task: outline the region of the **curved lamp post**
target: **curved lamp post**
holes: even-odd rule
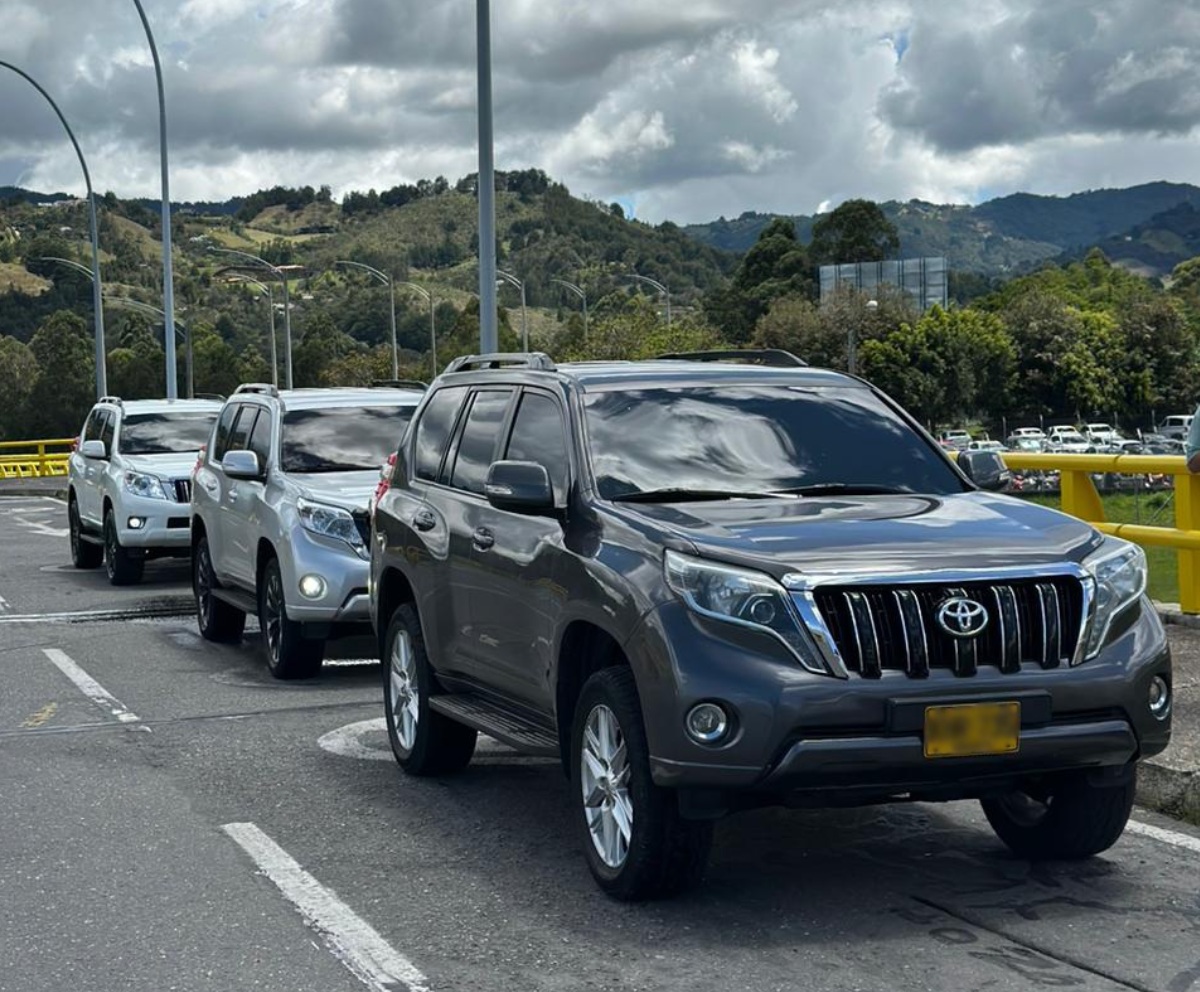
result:
[[[174,326],[173,268],[172,262],[171,213],[168,172],[168,161],[165,98],[161,65],[155,41],[147,18],[140,0],[133,0],[145,31],[151,53],[155,71],[159,112],[160,157],[161,183],[161,204],[164,320]],[[176,399],[176,361],[173,337],[166,334],[167,399]]]
[[[98,225],[94,194],[87,165],[79,145],[66,119],[55,102],[36,80],[15,65],[0,60],[0,66],[12,70],[32,85],[49,103],[65,129],[77,155],[83,172],[87,192],[92,258],[92,268],[89,274],[93,283],[95,371],[97,398],[107,394],[106,363],[101,280],[99,262]]]
[[[519,289],[520,293],[522,317],[522,350],[527,353],[529,349],[527,315],[525,287],[524,282],[512,274],[502,270],[496,270],[498,279],[508,283]]]
[[[285,327],[285,369],[286,389],[293,389],[292,362],[292,341],[290,323],[290,307],[288,283],[286,276],[280,268],[255,255],[235,249],[210,247],[209,251],[240,257],[249,261],[271,273],[274,277],[282,282],[283,290],[284,319]]]
[[[551,277],[550,282],[560,285],[579,298],[582,303],[582,311],[584,338],[585,341],[588,336],[588,318],[587,299],[584,290],[579,286],[561,279]]]
[[[497,270],[495,224],[495,201],[490,0],[476,0],[478,172],[478,234],[480,321],[480,350],[484,355],[498,351],[497,301]]]
[[[671,307],[670,291],[663,283],[651,278],[637,274],[629,273],[625,277],[629,279],[636,280],[648,284],[664,295],[666,306],[666,322],[668,329],[671,325],[672,314]]]
[[[437,367],[435,301],[432,292],[416,283],[408,281],[400,281],[395,285],[411,288],[423,297],[428,302],[430,315],[430,343],[432,374],[435,379],[438,373]]]
[[[350,260],[335,260],[333,264],[341,266],[353,267],[366,272],[373,278],[384,284],[388,289],[390,308],[390,323],[392,358],[392,379],[399,379],[394,284],[393,278],[379,269],[364,263]]]
[[[269,308],[269,324],[271,360],[272,385],[278,386],[278,367],[275,324],[273,297],[273,291],[269,285],[244,274],[240,272],[233,271],[231,281],[251,285],[268,296]]]

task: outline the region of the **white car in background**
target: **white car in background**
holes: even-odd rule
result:
[[[1116,444],[1123,440],[1122,436],[1117,430],[1107,423],[1089,423],[1084,426],[1083,434],[1090,441],[1098,445],[1111,445]]]
[[[1073,453],[1084,453],[1095,446],[1075,428],[1070,426],[1055,426],[1050,429],[1047,441],[1047,449],[1054,452]]]

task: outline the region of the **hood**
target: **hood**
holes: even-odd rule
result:
[[[166,479],[184,479],[189,478],[196,464],[199,451],[193,452],[130,456],[123,456],[127,469],[160,477]]]
[[[1081,560],[1102,538],[1086,522],[1026,501],[980,491],[943,497],[896,495],[884,496],[756,500],[637,506],[635,512],[695,546],[700,555],[753,566],[773,574],[863,571],[879,573],[948,568],[984,568]]]
[[[303,495],[315,501],[332,504],[351,511],[367,509],[369,500],[379,482],[380,474],[378,468],[363,471],[298,474],[289,475],[292,482],[299,487]]]

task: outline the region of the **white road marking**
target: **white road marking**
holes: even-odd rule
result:
[[[35,534],[59,538],[65,538],[69,536],[69,528],[56,528],[42,522],[29,520],[19,516],[14,518],[23,525],[26,529]]]
[[[11,608],[9,603],[4,597],[0,596],[0,613],[8,611]]]
[[[253,823],[228,823],[221,828],[243,849],[300,913],[308,925],[319,932],[334,955],[362,982],[377,992],[397,992],[401,988],[413,992],[428,992],[427,979],[420,970],[394,948],[335,894],[302,868],[291,856]]]
[[[335,729],[321,736],[317,742],[322,749],[340,756],[364,760],[395,761],[394,756],[386,739],[378,746],[372,746],[362,739],[369,734],[386,734],[385,718],[381,717],[351,723]],[[496,740],[482,733],[478,737],[476,752],[477,758],[502,757],[514,760],[553,760],[549,759],[529,759]]]
[[[1126,828],[1128,832],[1163,842],[1200,855],[1200,838],[1190,835],[1131,819],[1128,823]]]
[[[116,718],[119,722],[128,724],[140,723],[140,718],[126,707],[106,690],[63,651],[51,648],[42,650],[46,657],[95,704]],[[149,727],[141,726],[137,729],[151,732]]]

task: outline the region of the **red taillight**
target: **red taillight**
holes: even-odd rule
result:
[[[396,462],[396,453],[391,453],[385,463],[380,466],[380,478],[370,502],[370,509],[373,514],[375,508],[390,487],[390,482],[392,471]]]
[[[192,471],[192,476],[194,477],[202,466],[206,453],[206,444],[199,449],[197,459]]]

